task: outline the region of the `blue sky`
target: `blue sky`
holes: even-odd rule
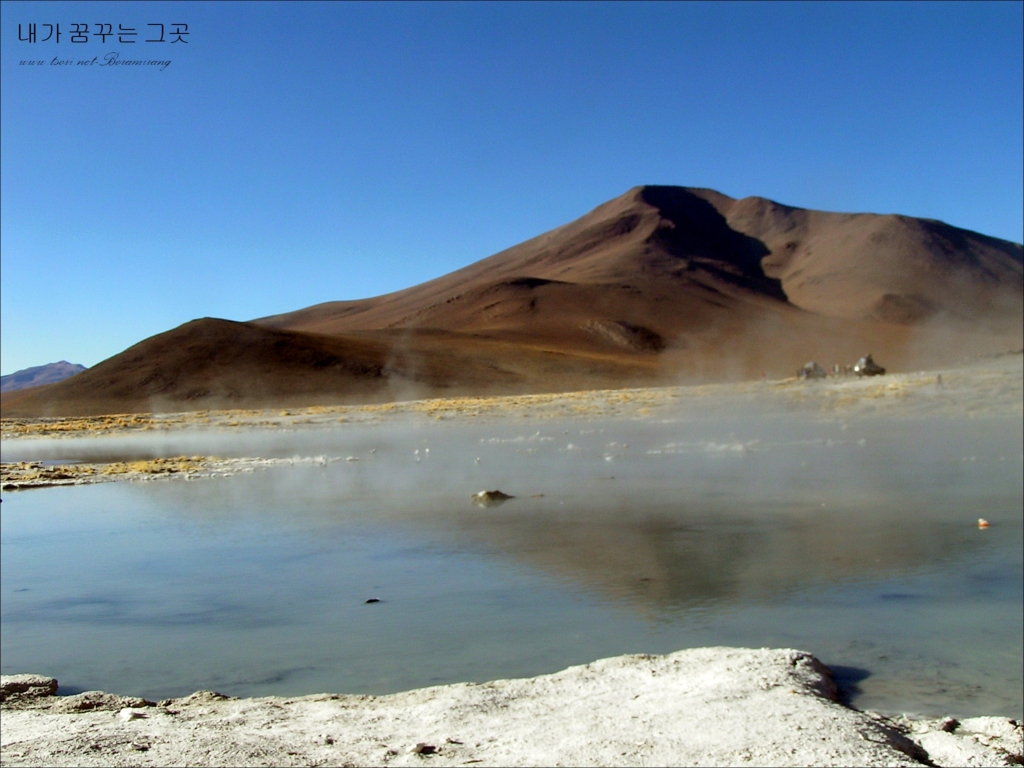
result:
[[[4,2],[2,8],[0,319],[2,373],[62,359],[92,365],[149,336],[203,315],[245,320],[328,301],[373,296],[436,277],[571,220],[637,184],[654,183],[712,187],[735,197],[761,195],[792,205],[831,210],[898,213],[933,218],[1020,243],[1023,238],[1024,3],[366,4]],[[171,60],[170,66],[50,65],[52,59],[92,60],[113,52],[124,58]],[[188,44],[142,43],[152,23],[188,23]],[[61,24],[61,42],[19,42],[17,24]],[[91,37],[100,22],[137,29],[140,42],[130,45]],[[70,43],[72,23],[89,23],[89,42]]]

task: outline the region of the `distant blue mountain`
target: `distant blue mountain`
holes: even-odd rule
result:
[[[66,361],[62,361],[54,363],[24,369],[11,374],[0,377],[0,392],[6,392],[55,383],[68,378],[86,370],[85,366],[70,363]]]

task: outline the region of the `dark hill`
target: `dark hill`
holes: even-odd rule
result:
[[[571,389],[572,377],[579,376],[603,386],[614,386],[644,367],[601,355],[559,355],[521,345],[470,337],[453,340],[452,334],[374,332],[327,335],[271,329],[252,324],[204,317],[145,340],[67,381],[4,395],[3,416],[36,415],[49,416],[139,412],[166,412],[220,408],[257,407],[269,404],[288,406],[409,399],[428,391],[436,396],[481,393],[543,390],[536,381],[553,381],[560,389]]]

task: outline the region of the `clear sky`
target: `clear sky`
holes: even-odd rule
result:
[[[0,363],[3,373],[64,359],[90,366],[149,336],[204,315],[244,321],[325,301],[376,296],[436,277],[566,222],[638,184],[709,186],[735,197],[758,195],[813,209],[921,215],[1020,243],[1024,205],[1023,3],[711,3],[707,4],[527,3],[6,3],[2,5]],[[106,23],[138,31],[135,45],[94,36]],[[122,60],[171,60],[168,66],[100,65],[112,51]],[[187,43],[170,43],[172,24],[188,24]],[[88,24],[87,43],[70,42],[75,23]],[[60,24],[61,41],[44,41],[46,24]],[[145,43],[156,34],[164,23],[165,43]],[[37,43],[19,41],[27,33],[36,23]]]

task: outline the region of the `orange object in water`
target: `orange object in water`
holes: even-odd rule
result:
[[[989,527],[989,522],[983,518],[978,518],[978,525],[979,529],[985,529]]]

